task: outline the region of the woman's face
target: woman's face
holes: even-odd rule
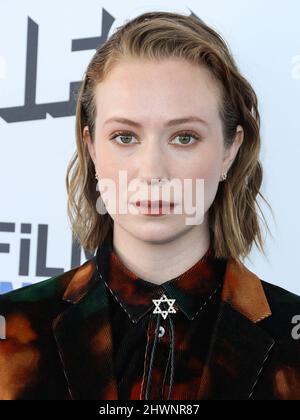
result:
[[[174,58],[155,62],[138,59],[123,60],[114,67],[104,81],[98,84],[95,94],[97,113],[95,124],[95,141],[92,143],[86,126],[83,133],[100,179],[110,179],[116,187],[116,202],[126,204],[136,200],[138,189],[128,191],[129,184],[134,180],[140,188],[141,199],[158,200],[166,196],[150,196],[152,192],[159,190],[158,178],[163,178],[165,189],[173,179],[180,180],[182,187],[181,194],[172,192],[169,200],[181,205],[182,210],[181,214],[170,213],[163,216],[149,216],[144,214],[146,210],[136,209],[137,214],[132,214],[129,207],[125,214],[113,213],[110,201],[104,201],[107,209],[116,225],[142,240],[152,242],[166,242],[185,232],[189,229],[199,229],[199,225],[185,223],[187,215],[183,202],[184,194],[184,180],[190,180],[193,190],[185,190],[194,205],[201,200],[203,204],[203,223],[207,223],[208,211],[216,196],[221,174],[228,171],[243,139],[243,134],[241,126],[230,149],[225,149],[221,121],[218,111],[220,96],[219,88],[206,68],[194,65],[182,59]],[[204,195],[200,197],[196,191],[196,179],[204,179]],[[119,171],[125,171],[127,185],[123,184],[119,195]],[[170,123],[170,120],[187,119],[192,117],[200,120]]]

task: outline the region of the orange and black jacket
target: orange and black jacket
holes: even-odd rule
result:
[[[158,285],[139,278],[124,266],[113,250],[112,238],[109,234],[93,257],[81,265],[60,275],[0,296],[0,314],[5,320],[5,336],[0,341],[0,400],[7,400],[120,400],[249,400],[300,400],[300,338],[293,320],[300,315],[300,297],[262,280],[242,264],[238,264],[234,259],[215,259],[210,250],[192,267],[180,276]]]

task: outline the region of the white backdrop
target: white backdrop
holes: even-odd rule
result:
[[[75,149],[75,125],[73,92],[97,46],[124,21],[146,11],[159,10],[193,13],[217,30],[229,44],[240,69],[252,84],[258,95],[262,120],[262,146],[261,159],[264,167],[265,177],[262,191],[270,203],[275,213],[275,224],[267,207],[262,205],[274,237],[267,236],[267,259],[254,248],[246,265],[263,279],[300,294],[300,277],[298,268],[300,227],[299,169],[300,147],[300,2],[296,0],[256,0],[164,1],[68,1],[0,0],[0,255],[0,293],[51,277],[82,263],[91,256],[74,246],[66,211],[65,173],[67,165]]]

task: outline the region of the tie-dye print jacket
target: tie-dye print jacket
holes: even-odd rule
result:
[[[96,256],[83,264],[60,275],[0,296],[0,315],[4,317],[6,338],[0,340],[0,400],[52,399],[118,400],[118,389],[113,367],[112,346],[112,331],[109,314],[108,293],[104,283],[96,276]],[[239,265],[230,257],[227,262],[223,284],[220,309],[212,335],[208,357],[199,386],[199,399],[214,400],[300,400],[300,328],[296,323],[300,316],[300,297],[261,280],[243,264]],[[102,259],[101,263],[105,265],[106,261]]]

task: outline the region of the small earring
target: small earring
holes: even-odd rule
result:
[[[221,177],[221,181],[225,181],[227,178],[227,173],[222,173]]]
[[[97,172],[95,170],[95,179],[99,180],[99,178]]]

